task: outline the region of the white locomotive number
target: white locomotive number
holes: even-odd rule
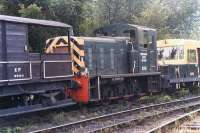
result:
[[[21,74],[22,70],[22,68],[20,67],[15,67],[14,70],[14,76],[13,74],[14,78],[24,78],[24,74]]]
[[[21,68],[20,67],[16,67],[15,69],[14,67],[14,72],[17,73],[17,72],[21,72]]]
[[[142,62],[147,62],[147,57],[148,56],[144,55],[142,57]]]
[[[190,76],[194,76],[195,75],[194,72],[190,72]]]
[[[146,66],[142,66],[142,71],[146,71],[147,69],[147,67]]]

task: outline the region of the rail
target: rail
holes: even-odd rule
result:
[[[92,132],[101,131],[107,128],[115,127],[116,126],[127,123],[131,121],[135,121],[139,119],[135,118],[134,120],[130,120],[120,121],[120,122],[116,124],[115,122],[117,121],[111,119],[115,118],[113,117],[118,117],[123,118],[123,115],[129,116],[131,112],[132,113],[135,113],[142,110],[146,110],[154,108],[157,109],[164,106],[171,105],[171,106],[175,104],[178,105],[180,105],[180,103],[193,103],[194,101],[198,101],[200,100],[200,96],[197,97],[184,99],[182,100],[177,100],[170,102],[163,103],[146,106],[140,108],[136,108],[128,110],[118,112],[105,115],[100,116],[87,119],[82,120],[80,121],[69,123],[67,123],[51,127],[38,130],[30,132],[31,133],[38,133],[47,132],[56,131],[62,129],[66,129],[70,130],[71,128],[75,129],[78,127],[82,127],[82,125],[88,125],[92,123],[94,123],[98,121],[103,119],[111,121],[114,121],[115,124],[111,125],[107,125],[99,128],[100,127],[95,127],[95,129],[87,131],[88,132]],[[191,105],[189,106],[200,106],[200,103]],[[185,107],[181,107],[178,109],[182,109]],[[165,113],[168,111],[164,112]],[[149,115],[148,117],[150,117]]]
[[[198,110],[195,110],[189,113],[187,113],[177,118],[165,123],[161,125],[146,132],[147,133],[155,133],[159,131],[160,131],[165,128],[166,128],[169,124],[171,129],[173,124],[174,126],[174,128],[177,124],[178,122],[179,126],[181,122],[182,124],[184,120],[188,120],[185,118],[190,118],[191,116],[196,114],[199,113],[200,113],[200,109],[196,109]]]

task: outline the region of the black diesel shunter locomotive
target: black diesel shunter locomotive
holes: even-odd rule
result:
[[[125,97],[128,97],[143,93],[148,93],[160,91],[160,74],[157,70],[156,30],[141,26],[125,24],[126,25],[119,24],[119,26],[107,28],[110,32],[105,31],[101,29],[95,32],[102,37],[78,37],[70,36],[70,32],[71,26],[63,23],[51,21],[15,17],[0,15],[0,60],[1,58],[0,67],[0,116],[10,115],[47,109],[69,105],[73,104],[77,102],[82,102],[86,103],[90,101],[95,101]],[[60,28],[68,30],[68,35],[66,36],[57,37],[47,40],[44,54],[38,53],[31,53],[28,48],[28,27],[31,25],[35,25],[49,27]],[[117,32],[116,28],[130,37],[115,37]]]

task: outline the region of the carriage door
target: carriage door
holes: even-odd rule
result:
[[[27,25],[23,24],[13,23],[8,22],[4,22],[3,27],[3,45],[2,45],[4,50],[3,54],[4,68],[4,80],[9,82],[18,81],[30,80],[31,78],[31,70],[30,63],[28,57],[28,50],[27,45],[28,43],[27,38],[28,29]]]
[[[197,48],[198,60],[198,75],[200,75],[200,48]]]
[[[4,64],[3,63],[4,59],[4,55],[3,42],[3,37],[4,39],[3,34],[3,29],[4,31],[2,21],[0,21],[0,63],[1,61],[0,66],[0,81],[2,81],[4,80],[4,72],[5,74],[4,69]],[[3,82],[0,82],[1,83]]]

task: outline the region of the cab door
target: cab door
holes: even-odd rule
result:
[[[22,24],[7,22],[2,22],[1,20],[0,25],[0,72],[1,70],[0,79],[0,83],[4,83],[7,84],[8,82],[19,81],[27,80],[31,79],[31,71],[30,64],[28,56],[28,52],[27,48],[28,42],[27,38],[29,37],[27,35],[28,31],[28,27],[26,24]]]
[[[139,66],[139,71],[142,73],[148,72],[148,52],[149,44],[148,35],[148,31],[142,29],[138,29],[139,41],[139,54],[140,52],[139,57],[139,62],[140,60],[139,64],[140,68]]]
[[[200,74],[200,48],[197,48],[197,53],[198,59],[197,64],[198,62],[198,77]]]

